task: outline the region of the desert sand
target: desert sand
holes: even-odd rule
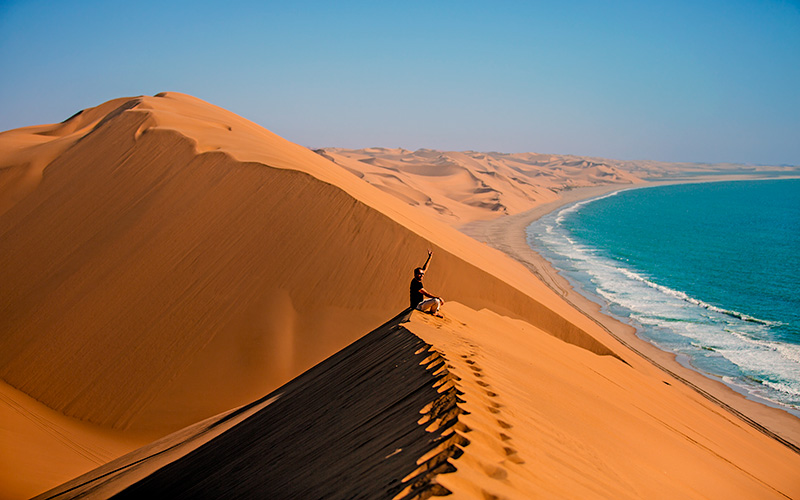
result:
[[[363,150],[349,150],[338,148],[326,148],[317,151],[371,184],[427,214],[450,225],[456,226],[472,221],[492,220],[504,215],[515,214],[535,206],[561,199],[565,193],[577,188],[638,183],[643,182],[640,178],[616,166],[611,161],[561,155],[484,153],[480,152],[447,152],[425,149],[414,151],[399,149],[372,148]]]
[[[444,321],[413,313],[407,328],[438,350],[461,381],[470,444],[449,460],[456,470],[434,479],[461,498],[800,497],[799,454],[683,382],[695,380],[671,368],[669,356],[649,351],[579,304],[577,299],[532,272],[531,258],[495,249],[455,229],[469,223],[478,239],[480,221],[501,220],[562,199],[575,189],[639,184],[645,175],[602,162],[519,155],[501,163],[494,154],[389,151],[384,164],[338,150],[309,151],[225,110],[183,94],[167,93],[152,97],[121,98],[81,112],[64,122],[0,133],[0,376],[3,380],[0,490],[7,499],[37,495],[151,442],[262,398],[407,308],[409,271],[421,264],[428,248],[435,254],[425,285],[447,298]],[[790,442],[797,443],[798,419],[759,406],[754,419]],[[724,386],[708,385],[707,394],[729,393]],[[408,163],[387,177],[384,167]],[[427,165],[418,156],[435,155]]]

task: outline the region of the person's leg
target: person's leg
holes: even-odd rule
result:
[[[420,303],[417,307],[418,310],[425,312],[429,311],[435,304],[435,303],[434,299],[426,299],[421,302]]]
[[[432,314],[437,314],[441,306],[441,302],[439,299],[431,298],[425,300],[418,305],[417,309],[424,312],[428,312]]]

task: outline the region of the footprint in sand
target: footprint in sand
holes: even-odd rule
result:
[[[504,468],[494,464],[482,464],[483,471],[487,474],[486,475],[494,479],[502,480],[507,479],[508,475],[507,471]]]
[[[500,496],[486,491],[487,490],[481,490],[482,495],[484,500],[503,500],[505,497]]]
[[[473,375],[477,378],[476,383],[484,389],[485,393],[489,398],[493,398],[486,407],[489,412],[495,415],[500,416],[503,405],[495,400],[499,395],[495,392],[491,390],[491,385],[484,380],[484,370],[472,359],[475,353],[461,355],[471,370]],[[499,480],[503,480],[507,478],[508,474],[506,470],[498,465],[489,464],[483,466],[484,470],[488,476]],[[514,464],[524,464],[525,462],[519,455],[516,449],[510,446],[503,446],[504,456],[504,460]],[[497,423],[500,428],[504,430],[511,429],[513,426],[504,420],[498,418]],[[505,444],[510,445],[511,440],[511,436],[503,432],[499,432],[499,437]],[[485,491],[482,491],[485,498],[502,498]]]
[[[516,449],[509,447],[504,447],[504,451],[508,460],[513,463],[518,464],[523,464],[526,462],[520,458]]]

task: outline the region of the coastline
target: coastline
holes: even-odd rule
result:
[[[599,325],[623,346],[632,351],[677,380],[687,385],[710,401],[800,454],[800,419],[785,410],[748,397],[725,384],[681,363],[675,354],[660,349],[648,341],[640,338],[636,329],[602,312],[599,305],[576,291],[545,258],[535,251],[527,244],[526,229],[533,221],[564,206],[623,190],[678,184],[740,180],[763,180],[758,176],[714,176],[639,183],[627,185],[609,185],[578,188],[562,192],[562,196],[556,201],[539,205],[524,212],[488,221],[476,221],[465,224],[458,228],[467,235],[508,255],[522,264],[579,312]]]

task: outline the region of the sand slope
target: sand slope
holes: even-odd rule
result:
[[[148,498],[160,495],[172,498],[357,498],[412,498],[442,489],[434,480],[437,474],[454,470],[445,460],[460,452],[455,444],[468,442],[453,432],[459,411],[457,394],[441,356],[399,324],[412,313],[409,309],[257,402],[165,438],[158,445],[146,447],[43,494],[41,498],[126,498]]]
[[[673,499],[702,498],[798,498],[800,494],[800,454],[765,435],[637,356],[626,356],[627,364],[561,343],[527,323],[503,317],[487,310],[475,311],[457,304],[449,304],[448,316],[442,321],[417,313],[406,327],[444,353],[465,402],[459,420],[471,431],[464,434],[470,442],[459,459],[450,461],[458,471],[436,477],[457,498],[493,498],[516,499],[545,498]]]
[[[33,184],[10,183],[7,209],[0,219],[0,377],[10,385],[66,416],[132,433],[164,434],[262,396],[405,308],[410,270],[421,263],[427,248],[434,248],[436,271],[427,286],[473,307],[491,306],[515,317],[527,318],[554,335],[603,355],[613,351],[587,332],[593,323],[575,316],[548,289],[522,272],[525,268],[448,227],[417,216],[406,204],[391,198],[330,161],[220,108],[180,93],[116,100],[80,113],[62,124],[21,129],[0,134],[5,177],[17,179],[35,162],[44,174]]]
[[[598,356],[560,341],[525,322],[450,302],[446,319],[438,319],[413,311],[409,323],[398,325],[401,315],[257,402],[166,438],[43,494],[40,498],[109,498],[143,498],[159,493],[178,498],[234,496],[284,498],[427,498],[427,493],[454,492],[454,498],[796,498],[800,489],[795,473],[800,456],[634,355],[625,364],[613,357]],[[409,332],[434,343],[432,349]]]

